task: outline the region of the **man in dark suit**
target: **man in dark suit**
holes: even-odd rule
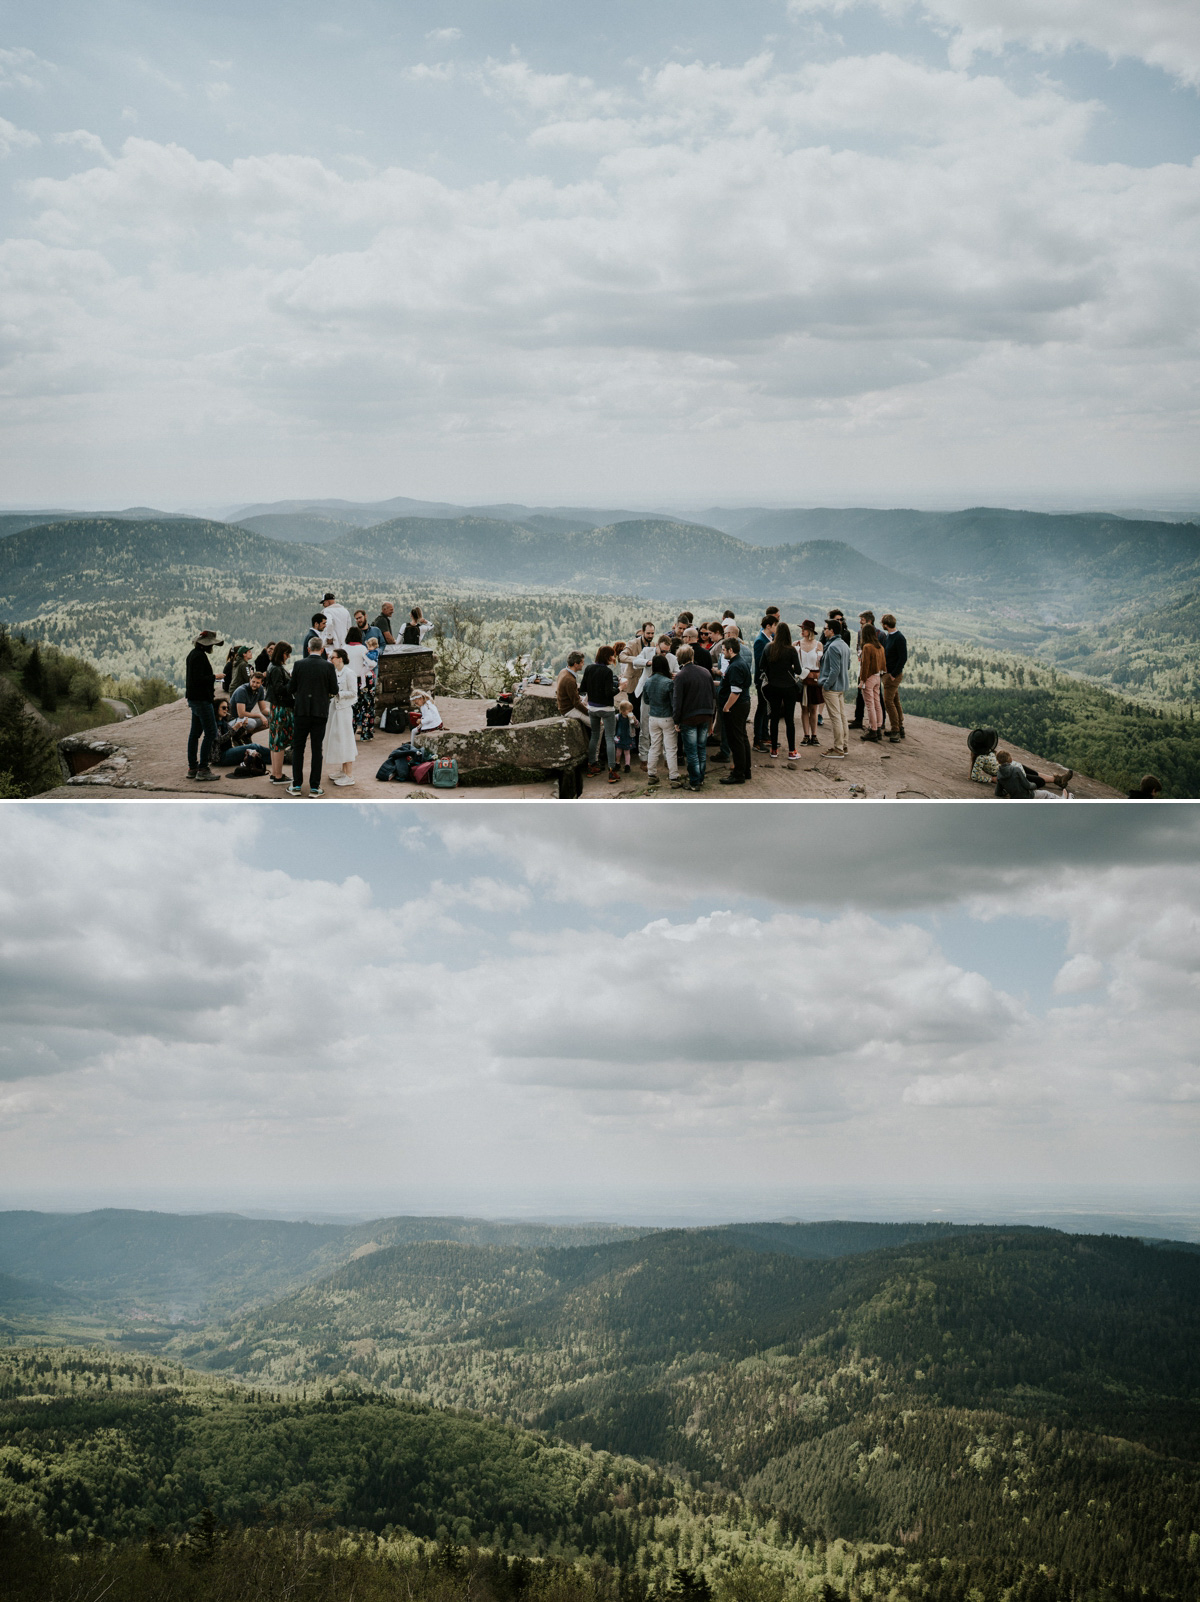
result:
[[[294,702],[293,723],[293,779],[287,793],[294,796],[302,793],[304,756],[306,743],[311,742],[310,796],[318,797],[324,794],[320,786],[323,743],[331,699],[338,694],[337,675],[332,663],[323,656],[323,642],[318,635],[308,641],[308,654],[292,669],[291,682]]]

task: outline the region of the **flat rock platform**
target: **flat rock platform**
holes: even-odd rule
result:
[[[729,767],[710,764],[702,793],[671,789],[665,768],[659,768],[660,785],[651,788],[641,767],[612,786],[605,775],[583,780],[583,799],[648,799],[695,804],[703,800],[994,800],[993,789],[970,782],[967,729],[907,716],[904,742],[862,743],[852,729],[849,756],[842,762],[822,757],[830,742],[827,728],[820,729],[821,749],[803,748],[795,764],[754,753],[753,777],[747,785],[724,787],[718,783]],[[88,760],[94,764],[37,799],[60,801],[173,800],[300,802],[266,779],[234,780],[222,769],[220,782],[198,785],[186,779],[186,745],[190,721],[186,704],[181,700],[129,719],[72,737],[77,764]],[[335,787],[325,775],[323,802],[382,802],[409,800],[435,803],[558,799],[557,781],[549,776],[533,781],[439,790],[426,785],[376,781],[375,771],[404,736],[379,732],[370,743],[360,744],[353,787]],[[447,734],[461,735],[485,729],[487,701],[438,698]],[[1119,799],[1121,791],[1077,774],[1068,787],[1079,800]],[[1053,777],[1063,769],[1005,740],[1016,758]],[[422,742],[434,746],[437,736]]]

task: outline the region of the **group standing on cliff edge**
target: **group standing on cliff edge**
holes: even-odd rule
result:
[[[860,612],[853,636],[840,609],[831,607],[820,628],[808,617],[794,629],[775,606],[766,607],[752,642],[747,642],[733,612],[699,624],[687,610],[662,629],[646,620],[630,639],[600,646],[590,664],[581,650],[571,651],[555,683],[558,712],[581,720],[589,730],[588,773],[616,783],[637,764],[653,789],[664,764],[671,787],[702,791],[710,766],[728,767],[719,784],[733,789],[752,781],[754,755],[795,764],[803,747],[821,748],[820,728],[831,734],[822,759],[845,761],[852,729],[867,743],[907,739],[901,693],[909,647],[893,613]],[[309,761],[309,795],[322,796],[322,768],[330,768],[334,786],[353,786],[357,746],[374,738],[379,654],[389,646],[422,644],[433,626],[416,605],[401,626],[390,601],[371,623],[362,608],[351,612],[327,591],[295,658],[287,641],[230,647],[221,676],[213,666],[212,651],[225,643],[212,629],[200,632],[187,659],[185,692],[191,713],[187,755],[189,780],[213,781],[215,765],[233,769],[236,776],[265,776],[294,796],[302,794],[306,753]],[[972,753],[971,779],[1008,798],[1069,799],[1070,771],[1051,779],[1017,763],[993,742]],[[425,733],[441,728],[441,718],[430,695],[414,693],[413,725]],[[853,664],[858,674],[853,717],[846,716]],[[267,732],[266,750],[253,738]]]
[[[607,770],[612,784],[638,760],[646,769],[650,787],[659,784],[658,766],[664,761],[672,787],[702,790],[710,763],[730,765],[720,783],[731,788],[752,780],[752,752],[796,762],[802,746],[819,747],[818,729],[827,717],[833,742],[823,755],[838,762],[848,755],[849,729],[861,730],[864,742],[906,739],[900,689],[909,652],[892,613],[884,614],[877,628],[873,611],[860,614],[858,634],[853,639],[840,609],[832,608],[819,631],[811,618],[801,621],[796,638],[777,607],[768,607],[752,643],[746,642],[732,610],[718,620],[697,623],[692,612],[680,613],[673,626],[660,632],[647,620],[631,641],[602,646],[586,667],[583,652],[572,652],[556,686],[559,710],[588,720],[590,774]],[[845,716],[852,652],[857,653],[859,685],[853,720]]]

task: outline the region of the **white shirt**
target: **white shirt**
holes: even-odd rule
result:
[[[351,615],[345,607],[335,602],[323,607],[326,619],[326,628],[325,635],[327,644],[331,641],[334,646],[340,648],[345,644],[347,632],[352,625]]]
[[[421,716],[420,727],[422,731],[437,728],[442,722],[442,718],[435,704],[430,700],[426,700],[421,703]]]
[[[359,686],[364,683],[370,672],[367,648],[362,643],[349,643],[343,647],[348,655],[350,669],[354,672]]]
[[[823,651],[822,646],[817,642],[811,650],[806,650],[800,644],[796,644],[796,650],[799,657],[802,670],[805,675],[810,671],[815,671],[819,666]]]

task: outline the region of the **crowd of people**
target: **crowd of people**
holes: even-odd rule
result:
[[[711,765],[729,768],[719,783],[732,788],[752,781],[754,757],[795,762],[807,746],[832,763],[847,759],[851,730],[867,743],[907,739],[901,693],[909,647],[893,613],[861,612],[853,634],[841,609],[831,608],[819,627],[810,617],[793,626],[771,605],[748,641],[732,609],[707,622],[684,610],[666,629],[645,621],[631,638],[600,646],[589,663],[581,650],[572,651],[555,684],[558,712],[582,720],[589,730],[588,772],[614,783],[640,765],[651,788],[659,785],[662,766],[672,787],[702,791]],[[323,769],[337,787],[353,785],[357,746],[375,738],[379,656],[389,646],[423,644],[432,626],[416,605],[401,624],[389,602],[372,622],[362,608],[351,612],[327,591],[298,649],[285,641],[231,646],[219,675],[211,654],[226,642],[203,630],[187,660],[186,695],[192,715],[188,744],[188,778],[200,782],[217,778],[214,767],[228,767],[239,775],[262,774],[294,796],[303,793],[304,763],[309,758],[309,794],[320,796]],[[1004,798],[1069,799],[1071,772],[1046,777],[999,748],[995,730],[973,730],[970,778]],[[443,726],[433,697],[415,690],[409,717],[422,734]],[[846,713],[854,663],[858,674],[853,716]],[[1157,780],[1147,778],[1138,798],[1162,792]]]
[[[290,641],[270,641],[256,653],[254,645],[231,645],[219,675],[211,654],[225,643],[211,629],[200,632],[186,661],[185,695],[192,715],[187,750],[188,778],[198,783],[218,779],[214,767],[225,767],[240,775],[265,774],[292,795],[302,794],[305,757],[309,759],[309,794],[322,796],[322,774],[328,768],[337,787],[353,786],[357,746],[375,738],[379,654],[391,645],[420,645],[433,627],[416,605],[401,624],[392,602],[385,602],[373,622],[361,608],[352,612],[327,591],[296,653]],[[441,724],[430,697],[420,697],[429,704],[417,709],[422,728]],[[265,748],[254,737],[266,734]]]
[[[752,640],[747,641],[731,609],[715,620],[697,622],[692,612],[681,612],[671,627],[660,631],[652,621],[644,622],[632,640],[601,646],[590,664],[575,650],[557,680],[558,711],[586,720],[589,728],[588,772],[617,783],[637,759],[646,768],[648,785],[657,787],[662,764],[672,787],[702,790],[710,763],[730,766],[720,784],[735,787],[751,781],[753,753],[796,761],[802,747],[821,747],[818,730],[827,720],[831,741],[822,756],[836,762],[846,759],[851,728],[866,742],[906,739],[900,692],[908,651],[894,614],[861,613],[853,636],[840,609],[832,608],[820,627],[808,617],[794,631],[775,606],[767,607]],[[858,663],[858,693],[852,720],[845,713],[853,658]]]

